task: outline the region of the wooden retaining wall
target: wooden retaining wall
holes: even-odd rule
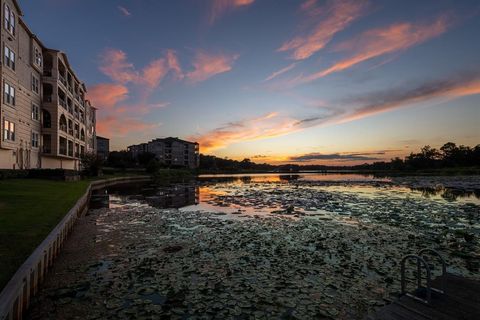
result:
[[[113,185],[123,183],[149,181],[151,178],[147,176],[140,176],[136,177],[124,177],[95,181],[90,184],[85,193],[68,212],[60,222],[34,251],[20,267],[8,283],[0,294],[0,320],[20,320],[27,309],[33,296],[35,296],[48,271],[53,264],[54,260],[58,255],[65,241],[72,230],[78,218],[85,214],[88,209],[91,191]]]

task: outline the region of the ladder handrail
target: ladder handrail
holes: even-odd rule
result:
[[[417,255],[410,254],[403,257],[401,263],[401,295],[405,294],[410,295],[406,292],[405,277],[405,264],[407,260],[411,259],[415,259],[417,263],[417,289],[421,289],[421,264],[423,264],[426,270],[427,275],[426,282],[426,292],[427,296],[426,300],[421,299],[415,296],[411,296],[429,304],[431,300],[431,273],[428,265],[426,261],[421,257]]]
[[[436,290],[442,292],[440,293],[445,293],[446,267],[446,262],[439,252],[433,249],[429,248],[427,248],[420,250],[418,253],[418,255],[425,259],[425,256],[422,256],[423,254],[427,252],[431,253],[439,258],[439,259],[442,264],[442,273],[441,286],[442,286],[441,290],[437,290],[439,289]]]

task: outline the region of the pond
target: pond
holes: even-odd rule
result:
[[[376,177],[371,175],[300,173],[293,174],[214,175],[200,176],[197,180],[163,184],[141,183],[118,185],[97,191],[92,197],[90,211],[80,222],[55,266],[56,277],[48,276],[45,289],[35,303],[29,318],[55,317],[114,318],[243,319],[255,318],[304,319],[361,319],[395,298],[399,291],[399,260],[405,255],[427,247],[437,249],[447,260],[449,272],[476,279],[480,279],[480,177]],[[412,267],[406,277],[414,282],[414,272]]]

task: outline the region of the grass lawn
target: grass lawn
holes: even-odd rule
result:
[[[86,180],[74,182],[63,182],[43,180],[23,179],[13,179],[11,180],[0,180],[0,290],[3,288],[17,269],[58,223],[86,190],[90,182]]]

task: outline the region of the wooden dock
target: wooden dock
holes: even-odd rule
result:
[[[436,292],[432,292],[431,304],[426,304],[406,295],[401,297],[389,305],[382,308],[374,315],[368,318],[370,320],[452,320],[456,319],[461,320],[480,320],[480,281],[477,281],[448,274],[441,276],[432,281],[432,287],[440,287],[442,280],[445,280],[445,293],[441,294]],[[417,292],[417,296],[423,293]]]

